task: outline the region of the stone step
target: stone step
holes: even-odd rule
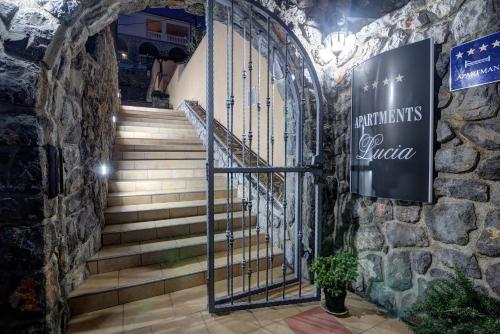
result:
[[[197,137],[197,133],[192,125],[190,128],[186,127],[176,127],[172,125],[171,127],[160,127],[155,125],[147,126],[142,125],[138,126],[138,125],[133,126],[127,125],[118,125],[117,130],[120,132],[128,132],[151,133],[161,133],[176,134],[193,137]]]
[[[207,248],[206,244],[207,238],[206,234],[178,239],[165,238],[124,244],[109,245],[105,246],[87,261],[89,267],[92,274],[102,273],[151,264],[164,263],[172,264],[181,260],[206,254]],[[226,234],[224,232],[214,234],[214,247],[215,251],[222,251],[226,249]],[[237,248],[241,247],[243,240],[243,231],[234,231],[234,247]],[[251,239],[252,245],[256,244],[257,239],[255,229],[252,229]],[[265,237],[264,233],[259,233],[259,240],[262,245],[265,241]],[[245,230],[245,245],[249,245],[248,230]]]
[[[169,122],[161,122],[146,120],[142,121],[125,120],[129,117],[124,118],[126,119],[120,119],[118,122],[118,126],[123,126],[142,127],[147,128],[151,127],[165,129],[181,131],[185,129],[194,129],[193,125],[187,120],[184,122],[177,122],[173,123]]]
[[[201,216],[195,216],[152,221],[120,224],[106,225],[102,232],[102,241],[103,245],[110,245],[152,240],[163,238],[174,238],[183,237],[194,234],[206,233],[206,215]],[[214,214],[214,231],[221,232],[226,230],[227,218],[227,213]],[[233,222],[237,222],[237,226],[241,226],[241,221],[244,213],[240,211],[232,213]],[[256,220],[256,216],[251,216],[251,226],[255,226]]]
[[[113,271],[106,273],[93,275],[70,294],[69,302],[72,315],[80,314],[127,303],[134,301],[206,284],[206,278],[207,263],[206,256],[200,256],[173,263],[163,263]],[[227,253],[223,251],[214,253],[215,267],[214,280],[219,281],[227,279],[227,269],[226,265]],[[235,289],[241,285],[242,268],[241,263],[243,249],[238,248],[233,251],[233,263],[232,268]],[[257,263],[259,263],[261,285],[264,281],[266,264],[265,247],[259,251],[259,260],[257,260],[256,251],[252,252],[251,268],[254,272],[254,278],[257,270]],[[272,268],[277,268],[283,263],[283,253],[275,247]]]
[[[153,180],[154,179],[146,180],[110,180],[108,183],[109,187],[109,191],[114,192],[123,192],[121,191],[130,192],[143,191],[166,190],[198,188],[205,188],[207,185],[206,177],[200,177],[182,178],[165,178]],[[226,178],[222,176],[217,176],[214,180],[215,187],[223,187],[227,185]]]
[[[173,111],[158,112],[154,112],[135,110],[121,110],[119,114],[119,116],[131,117],[138,117],[146,119],[187,119],[185,114],[183,112]]]
[[[199,160],[201,159],[205,161],[206,157],[206,152],[202,151],[197,152],[197,151],[190,152],[174,151],[173,152],[167,151],[113,151],[113,159],[118,160],[182,160]]]
[[[162,139],[177,140],[184,143],[200,143],[201,141],[194,131],[195,130],[185,133],[178,133],[166,131],[160,132],[150,132],[146,131],[142,132],[124,131],[117,130],[116,134],[116,138],[128,138],[133,139],[131,138],[148,139]]]
[[[166,168],[164,169],[147,169],[125,170],[115,170],[110,179],[115,180],[146,180],[150,179],[173,178],[206,177],[206,168]]]
[[[181,125],[187,127],[193,128],[193,125],[189,122],[187,118],[175,118],[171,119],[159,118],[151,118],[143,117],[139,115],[134,115],[120,114],[118,117],[119,122],[129,122],[150,123],[154,123],[158,125],[162,124],[165,125],[169,124],[170,125]]]
[[[168,144],[160,145],[138,144],[119,144],[116,141],[112,152],[128,151],[131,152],[131,151],[158,152],[205,152],[206,150],[203,144]]]
[[[173,202],[195,200],[201,200],[206,199],[206,194],[207,190],[205,186],[200,188],[195,188],[167,190],[155,190],[131,192],[117,192],[109,193],[107,199],[108,207],[114,206],[125,205],[148,204],[156,203]],[[214,189],[215,198],[227,198],[227,188],[223,187],[219,187]],[[237,191],[233,188],[233,196],[237,196]]]
[[[200,146],[204,146],[199,138],[186,140],[187,139],[169,139],[147,138],[123,138],[117,137],[115,140],[115,144],[120,145],[132,145],[137,146],[139,145],[156,146],[157,150],[161,146],[169,146],[173,145],[178,146],[178,150],[185,151],[200,150]]]
[[[189,201],[162,203],[116,206],[110,207],[105,210],[105,218],[106,224],[111,224],[135,222],[185,217],[201,215],[206,214],[206,200]],[[214,213],[226,212],[226,199],[214,199]],[[242,209],[241,200],[234,199],[233,211],[239,211]]]
[[[145,112],[158,113],[175,112],[179,113],[180,112],[173,109],[166,108],[148,107],[143,106],[125,105],[121,105],[120,108],[121,111],[136,111]]]
[[[123,160],[113,161],[112,164],[115,169],[122,170],[156,169],[183,168],[205,168],[207,162],[203,159],[193,160],[176,159],[178,160],[173,159],[165,160],[157,159],[159,160]]]

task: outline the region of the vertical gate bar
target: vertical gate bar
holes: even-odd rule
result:
[[[256,164],[259,168],[260,154],[260,133],[261,111],[260,95],[261,81],[261,45],[262,39],[261,32],[259,32],[258,37],[258,55],[257,86],[257,100],[256,98],[257,106],[257,158]],[[260,173],[257,173],[257,181],[256,185],[257,193],[257,209],[256,216],[257,214],[256,227],[256,254],[257,260],[256,273],[257,287],[260,287],[260,239],[260,177]]]
[[[284,166],[287,166],[287,156],[288,128],[287,124],[288,112],[288,76],[289,72],[288,63],[288,32],[286,32],[285,37],[285,63],[284,67],[285,71],[284,76],[284,153]],[[286,283],[285,285],[286,277],[286,249],[287,215],[287,174],[288,173],[284,172],[284,182],[283,205],[283,251],[282,274],[282,296],[283,300],[285,297]]]
[[[295,267],[297,272],[299,287],[298,294],[300,298],[302,294],[302,274],[301,270],[302,262],[301,264],[302,256],[302,240],[303,236],[302,231],[302,202],[297,200],[302,198],[303,188],[303,173],[297,173],[296,194],[296,234],[297,238],[295,247],[296,255]],[[301,98],[299,106],[299,113],[296,125],[297,132],[296,141],[296,149],[297,163],[300,168],[303,164],[303,130],[305,106],[305,81],[304,58],[302,58],[301,69],[301,88],[300,96]]]
[[[248,134],[249,148],[249,155],[248,153],[249,160],[248,165],[252,167],[252,141],[253,137],[252,128],[252,104],[253,78],[252,74],[253,70],[253,61],[252,56],[253,52],[252,39],[252,23],[253,17],[252,13],[253,11],[252,6],[250,6],[249,21],[249,61],[248,65],[249,83],[249,95],[248,99],[249,109],[249,130]],[[248,277],[248,302],[251,302],[251,283],[252,265],[251,261],[252,237],[251,225],[252,207],[252,173],[248,173],[248,180],[249,184],[248,191],[248,259],[247,273]]]
[[[226,277],[227,283],[227,295],[230,296],[230,190],[231,192],[230,183],[230,176],[228,172],[226,175],[227,189],[226,224],[226,267],[227,273]],[[230,83],[229,74],[230,76],[229,62],[229,58],[230,48],[229,44],[230,42],[229,38],[230,15],[230,10],[228,7],[227,11],[226,30],[226,122],[227,122],[226,126],[228,130],[230,127]],[[228,168],[230,165],[229,142],[229,129],[226,133],[227,163]]]
[[[275,54],[276,49],[273,49],[272,56],[272,72],[271,79],[272,85],[271,122],[271,167],[274,167],[274,140],[275,142],[274,133],[274,122],[275,100]],[[270,260],[272,265],[271,272],[271,285],[274,281],[273,279],[274,257],[274,173],[271,173],[271,253]]]
[[[230,82],[231,80],[230,89],[230,124],[229,128],[230,136],[230,147],[229,145],[230,153],[230,167],[233,167],[233,158],[234,160],[233,152],[233,125],[234,119],[233,115],[234,107],[234,0],[231,0],[230,27],[231,25],[230,36]],[[234,269],[234,255],[233,257],[234,249],[234,228],[233,224],[234,222],[234,207],[233,184],[233,172],[230,175],[231,203],[230,232],[230,263],[231,267],[230,274],[231,279],[230,288],[231,304],[235,303],[234,302],[233,296],[234,294],[234,279],[233,275]]]
[[[322,211],[322,203],[321,199],[322,193],[322,184],[315,175],[315,240],[315,260],[319,257],[321,253],[321,224],[320,226]],[[316,123],[316,157],[320,163],[322,162],[323,124],[323,115],[324,105],[321,104],[321,90],[319,84],[316,79],[315,87],[318,95],[316,99],[317,108]],[[316,280],[316,276],[315,274],[314,279],[316,287],[316,296],[321,297],[321,293],[320,289],[317,285]],[[309,67],[310,72],[314,70]]]
[[[266,147],[266,162],[269,166],[270,160],[269,161],[270,155],[270,112],[270,65],[270,21],[269,16],[266,17],[267,23],[267,52],[266,85],[266,115],[267,117],[266,122],[267,126]],[[270,182],[270,175],[268,172],[266,175],[266,233],[265,237],[266,247],[266,301],[269,300],[269,243],[269,218]]]
[[[213,18],[214,6],[214,0],[207,0],[206,5],[207,55],[206,54],[207,81],[206,85],[207,95],[206,99],[207,111],[207,119],[206,117],[208,146],[207,153],[207,165],[208,173],[207,177],[208,181],[207,190],[207,225],[206,229],[208,233],[207,251],[208,257],[207,286],[209,310],[211,312],[215,311],[214,271],[214,237],[213,214],[214,196],[213,192],[214,188],[213,159],[214,155],[213,140],[214,96],[214,86],[213,82],[214,66],[213,58],[214,44]]]
[[[246,46],[245,38],[246,40],[246,22],[243,22],[243,52],[242,75],[242,113],[243,115],[242,120],[243,124],[242,129],[242,165],[245,166],[246,164],[245,156],[246,136],[246,121],[245,117],[246,109]],[[242,218],[241,222],[242,244],[242,260],[241,264],[242,280],[242,290],[245,291],[245,271],[246,267],[245,256],[245,237],[246,207],[245,190],[246,192],[245,183],[245,173],[242,173]]]

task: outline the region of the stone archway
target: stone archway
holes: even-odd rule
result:
[[[94,171],[101,163],[109,160],[114,128],[110,118],[118,111],[118,91],[116,73],[116,51],[110,26],[120,14],[139,11],[148,6],[170,6],[199,14],[203,12],[203,0],[154,0],[149,1],[109,0],[82,2],[59,0],[48,2],[23,0],[15,3],[10,0],[0,0],[1,25],[7,27],[0,54],[0,67],[5,68],[0,85],[1,111],[7,114],[8,139],[1,139],[10,146],[1,153],[12,163],[6,166],[8,178],[2,200],[0,221],[8,223],[0,227],[0,238],[6,260],[2,273],[2,281],[6,282],[0,303],[5,311],[0,317],[8,332],[61,332],[65,327],[68,317],[67,295],[86,277],[85,260],[99,248],[106,190],[106,184]],[[90,37],[95,41],[93,61],[89,59],[85,46]],[[51,174],[63,182],[56,186],[56,196],[49,195],[53,187],[47,180]],[[59,154],[59,158],[53,161],[49,155],[49,146],[54,147]]]

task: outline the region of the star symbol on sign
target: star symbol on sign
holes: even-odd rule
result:
[[[395,77],[397,83],[398,82],[402,82],[404,77],[405,76],[400,75],[402,74],[397,74],[399,75]]]
[[[459,59],[463,57],[463,53],[462,52],[458,52],[456,55],[456,58]]]
[[[479,48],[480,52],[486,51],[486,50],[488,46],[489,45],[487,45],[483,43]]]
[[[378,84],[378,81],[374,81],[372,84],[372,86],[374,89],[377,88]]]
[[[470,48],[467,52],[468,55],[473,55],[475,50],[472,48]]]
[[[383,81],[383,85],[385,86],[388,85],[389,81],[388,77],[387,79],[386,77]]]
[[[498,47],[500,47],[500,41],[499,40],[495,40],[492,44],[493,48]]]
[[[366,83],[363,87],[363,89],[366,93],[367,92],[369,87]]]

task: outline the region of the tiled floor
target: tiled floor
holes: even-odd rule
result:
[[[319,307],[317,302],[312,303],[233,312],[222,316],[216,316],[209,314],[206,310],[206,290],[204,286],[187,289],[90,313],[83,314],[72,318],[67,333],[105,334],[118,333],[138,334],[147,333],[208,333],[212,334],[235,333],[294,333],[287,324],[286,319],[311,309]],[[335,319],[353,333],[374,334],[407,334],[411,333],[401,321],[389,318],[374,306],[368,303],[358,296],[349,293],[347,304],[350,311],[350,316]]]

